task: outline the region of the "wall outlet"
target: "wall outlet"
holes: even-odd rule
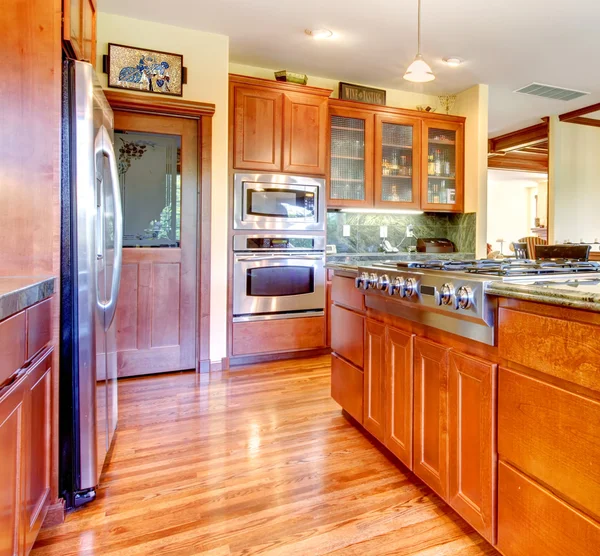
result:
[[[412,224],[408,224],[406,228],[406,236],[407,238],[411,238],[414,237],[414,227]]]
[[[386,225],[382,225],[381,227],[380,225],[380,238],[387,238],[388,236],[388,228]]]
[[[350,225],[346,224],[344,225],[343,226],[343,237],[350,237],[351,233],[351,229]]]

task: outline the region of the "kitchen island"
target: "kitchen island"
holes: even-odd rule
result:
[[[420,310],[415,303],[421,293],[411,299],[388,293],[385,279],[379,281],[383,288],[363,284],[359,272],[350,265],[333,265],[331,296],[332,395],[357,426],[361,426],[442,497],[489,542],[505,555],[559,554],[566,551],[583,556],[597,554],[600,539],[600,290],[593,280],[562,284],[523,285],[497,280],[486,286],[486,301],[490,309],[494,333],[487,343],[426,324],[413,316]],[[441,309],[430,308],[432,314],[441,313]],[[372,267],[381,277],[381,267]],[[465,320],[474,318],[465,312]]]

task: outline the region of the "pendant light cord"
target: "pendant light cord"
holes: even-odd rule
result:
[[[418,0],[418,40],[417,57],[421,54],[420,50],[421,42],[421,0]]]

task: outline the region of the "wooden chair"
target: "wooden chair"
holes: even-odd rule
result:
[[[539,237],[535,236],[528,236],[518,240],[518,243],[525,243],[527,246],[527,258],[532,259],[536,259],[535,246],[538,245],[547,245],[547,241]]]
[[[522,242],[513,242],[512,245],[515,255],[516,259],[527,259],[532,257],[528,257],[528,247],[526,243]]]

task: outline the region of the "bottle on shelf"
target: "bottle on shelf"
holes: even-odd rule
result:
[[[428,157],[428,175],[432,176],[435,175],[435,167],[434,156],[431,152]]]
[[[434,174],[437,176],[440,176],[442,171],[442,166],[441,153],[439,149],[438,148],[435,152],[434,163],[435,161],[435,170]]]
[[[392,156],[391,171],[391,175],[395,175],[394,176],[398,175],[398,170],[399,166],[398,161],[398,156],[396,152],[394,152]]]

